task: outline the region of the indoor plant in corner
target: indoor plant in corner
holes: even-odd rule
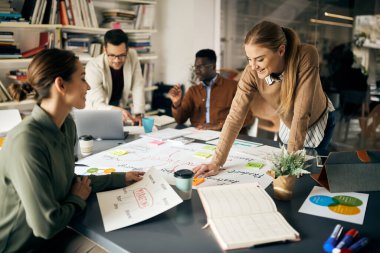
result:
[[[274,197],[281,200],[287,200],[291,199],[296,178],[304,174],[310,174],[310,172],[304,169],[309,166],[305,165],[306,154],[306,150],[300,150],[289,154],[285,146],[282,146],[280,154],[274,154],[272,160],[273,166],[269,173],[274,179],[273,182]]]

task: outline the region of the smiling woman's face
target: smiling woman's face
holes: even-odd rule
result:
[[[245,50],[248,60],[251,69],[257,72],[259,79],[263,79],[273,73],[281,73],[284,71],[285,63],[285,57],[284,59],[285,51],[285,46],[281,45],[275,52],[267,48],[261,46],[255,45],[245,45]]]

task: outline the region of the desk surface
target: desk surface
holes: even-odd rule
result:
[[[105,233],[97,199],[95,193],[90,196],[86,210],[71,223],[72,227],[86,236],[95,241],[113,253],[122,252],[163,252],[167,253],[174,252],[188,253],[201,252],[223,252],[217,243],[210,228],[202,229],[206,222],[206,216],[197,191],[193,190],[193,196],[191,200],[185,201],[176,207],[146,221],[125,228]],[[370,192],[365,218],[363,225],[359,225],[301,213],[297,212],[316,183],[312,180],[310,176],[306,175],[297,180],[292,200],[287,202],[275,200],[278,210],[285,218],[301,235],[301,242],[278,243],[258,246],[229,252],[282,253],[290,252],[294,253],[301,252],[323,252],[322,245],[329,236],[337,223],[342,224],[345,230],[352,228],[358,229],[361,235],[369,236],[370,243],[366,249],[360,252],[380,252],[380,221],[378,214],[380,210],[380,192]],[[270,141],[254,139],[250,139],[267,144],[274,144]],[[270,185],[266,190],[273,198],[273,191]],[[314,173],[320,170],[314,167]]]

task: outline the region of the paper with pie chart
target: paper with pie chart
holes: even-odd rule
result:
[[[299,210],[299,212],[323,217],[354,223],[362,225],[364,220],[369,195],[364,193],[349,192],[337,193],[331,193],[322,187],[314,186],[314,187]]]

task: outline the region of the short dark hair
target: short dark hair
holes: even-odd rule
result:
[[[210,49],[201,49],[203,50],[199,50],[196,54],[196,58],[207,58],[210,62],[215,64],[217,59],[216,55],[214,50]]]
[[[106,47],[108,42],[109,43],[117,46],[123,43],[125,43],[126,48],[128,45],[128,40],[129,40],[127,35],[123,30],[119,29],[113,29],[108,31],[107,31],[104,36],[104,44]]]

